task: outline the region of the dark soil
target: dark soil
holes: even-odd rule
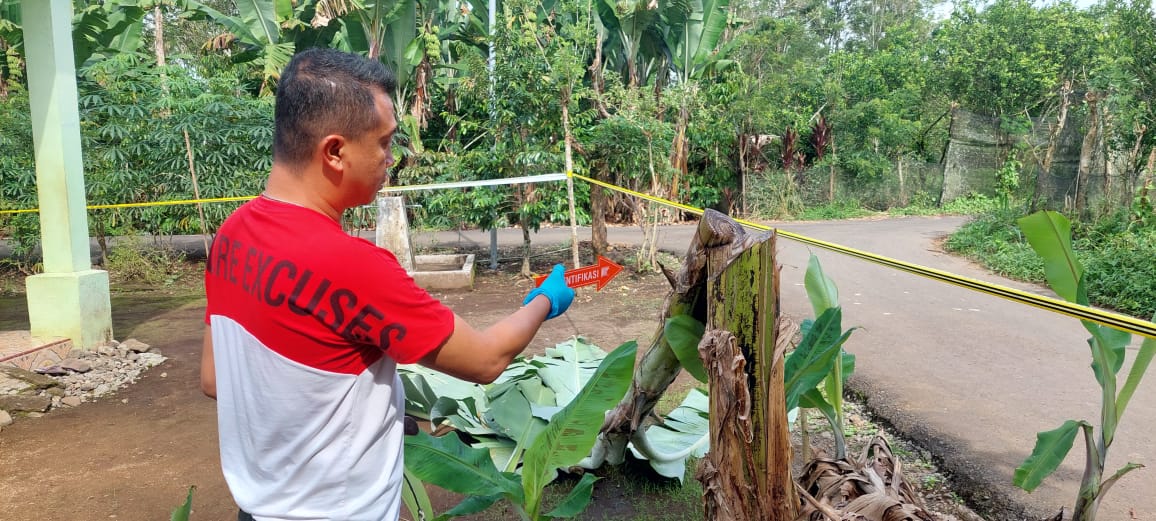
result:
[[[118,339],[137,338],[163,353],[169,360],[145,373],[136,383],[110,396],[70,409],[55,410],[40,418],[18,418],[0,434],[0,519],[11,521],[91,520],[152,521],[168,519],[171,511],[183,501],[189,486],[195,486],[193,521],[235,519],[236,510],[220,472],[214,402],[201,394],[198,381],[204,309],[199,263],[189,262],[156,286],[112,278],[114,331]],[[600,292],[582,289],[565,317],[550,321],[541,330],[526,354],[531,355],[579,333],[608,351],[628,340],[638,340],[640,357],[660,325],[658,317],[669,285],[658,272],[638,273],[627,248],[619,248],[610,257],[628,268]],[[598,472],[606,478],[596,483],[593,502],[581,519],[701,519],[700,490],[690,471],[685,485],[658,477],[645,465],[629,464]],[[488,326],[516,309],[532,282],[517,275],[521,261],[510,260],[493,272],[480,262],[474,291],[435,292],[441,300],[477,327]],[[928,462],[929,456],[898,441],[892,446],[914,485],[925,490],[932,509],[973,520]],[[28,329],[21,273],[10,272],[0,277],[0,298],[0,330]],[[852,447],[880,429],[852,410]],[[569,258],[569,250],[553,250],[534,258],[532,269],[540,273]],[[460,498],[434,489],[432,495],[439,512],[453,505]],[[669,391],[680,397],[696,382],[683,374]],[[511,519],[500,505],[472,519]],[[816,446],[829,445],[830,434],[814,436]],[[564,479],[555,494],[559,497],[570,489]],[[502,252],[503,258],[517,258],[517,251]]]

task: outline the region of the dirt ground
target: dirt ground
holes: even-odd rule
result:
[[[193,520],[202,521],[235,519],[236,510],[220,472],[214,403],[199,392],[198,376],[204,302],[197,265],[191,262],[182,276],[170,284],[154,287],[112,279],[114,328],[117,339],[137,338],[163,353],[169,360],[145,373],[139,381],[110,396],[70,409],[54,410],[40,418],[20,418],[0,432],[0,519],[7,521],[99,520],[146,521],[167,520],[172,509],[182,502],[189,486],[195,486]],[[638,340],[640,356],[659,327],[658,315],[669,286],[658,272],[640,273],[631,268],[630,250],[621,247],[610,256],[628,268],[603,290],[582,289],[567,314],[544,325],[526,354],[533,354],[579,333],[608,351],[628,340]],[[436,296],[476,326],[487,326],[516,309],[532,283],[515,275],[519,263],[509,260],[496,272],[480,267],[473,291],[435,292]],[[669,513],[684,511],[677,519],[698,519],[694,497],[677,503],[662,503],[676,485],[668,482],[640,488],[622,484],[639,479],[630,468],[596,486],[594,501],[582,519],[615,519],[635,517],[642,508]],[[931,467],[917,463],[907,466],[917,487],[923,486],[939,511],[959,511],[958,503]],[[0,330],[28,328],[24,295],[0,292]],[[533,269],[540,273],[569,253],[553,251],[535,258]],[[435,491],[434,498],[439,511],[451,506],[454,498]],[[672,392],[684,392],[693,383],[681,375]],[[3,288],[19,288],[18,274],[8,273]],[[906,449],[911,458],[923,461],[916,449]],[[860,429],[864,436],[877,431],[874,426]],[[673,519],[673,515],[660,514],[656,519]],[[503,257],[516,257],[516,252],[503,252]]]
[[[214,403],[199,392],[198,377],[204,302],[195,268],[172,285],[153,289],[131,284],[113,284],[114,333],[118,339],[137,338],[162,352],[169,360],[145,373],[140,380],[114,394],[72,409],[55,410],[40,418],[20,418],[0,432],[0,517],[5,521],[91,520],[106,519],[154,521],[168,518],[170,511],[183,500],[187,486],[196,485],[193,519],[200,521],[235,519],[235,509],[220,472]],[[640,274],[628,269],[600,292],[582,289],[565,317],[550,321],[540,330],[527,354],[535,354],[578,333],[607,350],[631,339],[645,346],[655,333],[667,282],[659,273]],[[515,275],[518,265],[510,262],[499,273],[480,268],[473,291],[434,292],[437,297],[476,326],[487,326],[517,309],[532,283]],[[0,329],[27,329],[26,306],[23,295],[0,296]],[[535,262],[535,269],[544,272],[550,263],[542,257]]]

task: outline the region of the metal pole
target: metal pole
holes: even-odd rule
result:
[[[496,0],[489,0],[488,7],[489,51],[488,61],[490,106],[491,130],[495,129],[497,117],[496,112],[495,81],[495,52]],[[497,219],[495,219],[493,227],[490,231],[490,268],[494,270],[498,269],[497,234]],[[496,147],[496,133],[492,142],[492,152]]]
[[[567,182],[568,197],[571,231],[571,247],[573,268],[580,268],[580,263],[574,193],[572,151],[569,138],[568,119],[564,113],[564,123],[566,127],[565,138],[565,165],[567,177],[566,182]]]

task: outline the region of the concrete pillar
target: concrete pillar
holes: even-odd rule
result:
[[[415,262],[403,196],[378,196],[378,219],[376,233],[376,244],[391,251],[405,270],[411,273],[415,271]]]
[[[72,0],[22,0],[22,14],[34,139],[38,200],[45,273],[26,278],[26,283],[31,335],[35,337],[68,337],[78,347],[94,347],[112,339],[111,310],[107,272],[91,269],[76,79],[72,39]]]

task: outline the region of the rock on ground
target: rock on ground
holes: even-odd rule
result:
[[[12,423],[12,412],[18,416],[35,417],[54,408],[78,406],[84,402],[110,394],[128,384],[135,382],[144,371],[163,362],[166,358],[146,344],[135,339],[130,339],[120,343],[114,341],[109,344],[92,349],[74,349],[65,360],[54,366],[41,368],[33,372],[9,366],[0,366],[0,428]]]

